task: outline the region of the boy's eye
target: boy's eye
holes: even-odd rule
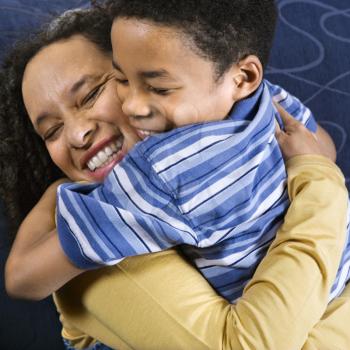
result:
[[[128,80],[126,79],[115,78],[117,83],[121,84],[122,85],[127,85],[128,84]]]
[[[61,124],[57,124],[59,125],[56,125],[47,130],[43,136],[43,138],[44,142],[48,141],[52,141],[56,139],[58,135],[60,130],[63,125]]]
[[[160,95],[165,96],[169,94],[170,94],[171,90],[172,89],[161,88],[157,88],[150,86],[149,85],[148,90],[156,94]]]

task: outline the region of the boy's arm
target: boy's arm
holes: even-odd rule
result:
[[[137,153],[134,148],[124,159],[122,163],[115,167],[101,185],[62,184],[58,190],[57,213],[57,228],[61,244],[66,254],[75,265],[83,269],[91,269],[116,264],[126,257],[157,252],[168,249],[181,244],[187,244],[198,247],[201,243],[186,216],[182,214],[173,195],[153,168],[153,164],[148,161],[141,152]]]
[[[186,244],[199,247],[204,247],[204,235],[197,235],[186,218],[180,211],[177,201],[176,196],[155,170],[157,164],[153,167],[144,154],[136,146],[118,166],[114,168],[105,181],[103,185],[96,188],[84,187],[78,184],[63,186],[59,189],[57,225],[60,241],[66,254],[73,263],[80,268],[87,269],[116,264],[126,257],[160,251],[181,244]],[[312,131],[316,131],[317,125],[310,111],[295,98],[278,88],[271,86],[273,93],[283,99],[282,103],[288,107],[293,113],[293,117],[309,127]],[[172,179],[172,183],[181,183],[180,178],[178,182]],[[321,136],[320,143],[325,138]]]
[[[5,284],[7,292],[11,296],[20,298],[41,299],[47,296],[56,290],[66,282],[83,271],[75,267],[68,259],[61,248],[55,228],[55,221],[54,217],[55,213],[56,189],[61,180],[51,185],[37,204],[27,216],[20,227],[6,263],[5,272]]]

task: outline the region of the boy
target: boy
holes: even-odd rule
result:
[[[123,110],[143,137],[153,135],[137,145],[111,173],[102,185],[87,186],[76,184],[62,185],[59,190],[57,224],[61,243],[68,257],[80,268],[87,269],[104,264],[111,265],[128,256],[158,251],[182,244],[184,253],[192,259],[206,278],[220,294],[232,302],[239,297],[271,243],[289,205],[285,183],[286,176],[282,156],[274,136],[276,114],[272,102],[271,95],[296,118],[315,131],[316,125],[308,110],[283,90],[262,80],[263,64],[267,58],[273,35],[275,12],[273,1],[119,1],[111,4],[111,13],[116,15],[112,30],[113,58]],[[344,287],[349,270],[349,250],[347,246],[332,292],[331,298],[339,294]],[[93,171],[101,165],[99,161],[93,159],[86,164]],[[152,135],[170,130],[167,134]]]

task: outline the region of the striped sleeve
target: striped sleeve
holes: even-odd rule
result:
[[[160,251],[181,244],[198,245],[197,236],[177,207],[173,198],[152,168],[151,164],[143,156],[139,155],[137,145],[125,158],[107,177],[104,183],[99,185],[63,184],[59,187],[57,205],[57,226],[60,241],[64,251],[70,260],[77,266],[83,269],[90,269],[105,265],[112,265],[118,263],[125,257]]]

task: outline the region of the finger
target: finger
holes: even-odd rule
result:
[[[279,123],[278,124],[277,120],[275,120],[275,134],[279,134],[281,131],[281,129]]]
[[[286,127],[290,125],[292,125],[296,123],[297,122],[294,117],[289,114],[279,103],[274,102],[274,104],[277,110],[280,115],[283,122],[285,126]]]
[[[287,135],[284,130],[281,129],[277,121],[275,121],[275,134],[276,140],[277,140],[279,144],[284,141]]]
[[[275,135],[276,137],[280,137],[280,136],[283,131],[280,126],[277,120],[275,118]],[[278,106],[278,102],[277,104],[274,100],[273,103],[277,110]]]

